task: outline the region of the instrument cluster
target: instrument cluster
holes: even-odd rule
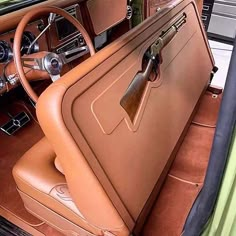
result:
[[[12,63],[14,55],[13,49],[13,45],[14,41],[15,31],[10,31],[0,35],[0,95],[4,93],[9,91],[19,85],[19,79],[17,73],[14,73],[14,67],[12,70],[13,73],[6,76],[5,71],[6,73],[6,69],[10,63]],[[45,37],[40,39],[36,41],[36,35],[38,35],[40,31],[39,30],[37,26],[41,23],[41,20],[35,22],[28,25],[22,36],[21,45],[20,52],[21,50],[21,56],[38,52],[39,50],[39,46],[40,44],[40,49],[45,50],[47,50],[47,45],[45,42]]]
[[[26,54],[30,54],[35,53],[39,51],[39,45],[36,41],[33,45],[31,44],[35,41],[36,37],[34,34],[29,31],[25,31],[23,34],[21,45],[21,56],[22,56]]]
[[[25,31],[23,34],[21,46],[21,55],[29,54],[34,53],[39,51],[39,46],[37,42],[29,49],[30,46],[35,39],[36,38],[34,34],[29,31]],[[11,46],[8,42],[4,40],[0,40],[0,63],[6,63],[12,60],[13,56],[13,51]],[[11,42],[13,43],[13,38],[11,38]]]
[[[13,54],[12,49],[9,43],[3,40],[0,40],[0,63],[6,63],[12,59],[13,58]]]

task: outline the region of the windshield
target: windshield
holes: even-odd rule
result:
[[[44,1],[45,0],[0,0],[0,15],[6,14],[19,9],[32,5],[39,2]]]

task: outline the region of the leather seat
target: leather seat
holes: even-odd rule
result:
[[[91,224],[87,221],[72,200],[68,189],[65,177],[61,172],[63,171],[59,162],[47,139],[44,137],[29,150],[24,155],[13,168],[13,175],[17,185],[20,194],[27,210],[42,220],[55,227],[67,235],[91,235],[88,233],[90,232],[96,235],[102,235],[106,234],[106,230],[102,229]]]
[[[130,31],[126,36],[122,37],[73,69],[47,88],[38,100],[36,110],[40,125],[52,148],[45,138],[38,143],[27,152],[17,164],[14,169],[14,176],[26,208],[34,214],[69,235],[89,235],[89,231],[95,235],[113,235],[126,236],[131,232],[138,234],[156,199],[187,128],[193,115],[200,97],[207,85],[213,65],[213,61],[207,47],[196,13],[196,6],[189,1],[180,3],[164,16],[160,14],[151,17],[135,31]],[[127,95],[127,91],[142,66],[142,59],[145,52],[152,43],[155,37],[158,39],[163,26],[172,28],[173,17],[181,13],[181,18],[188,12],[188,19],[184,26],[162,52],[163,62],[160,77],[156,82],[148,83],[134,120],[129,113],[120,103],[122,98]],[[201,54],[201,63],[196,65],[193,61],[198,61]],[[183,56],[192,60],[182,60]],[[136,103],[135,99],[130,96],[131,100]],[[56,154],[59,161],[55,160]]]

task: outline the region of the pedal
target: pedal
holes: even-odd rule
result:
[[[30,121],[30,117],[24,112],[22,112],[16,115],[17,116],[12,117],[10,121],[9,121],[3,125],[2,125],[0,129],[7,134],[10,135],[14,134],[14,133],[20,129]]]

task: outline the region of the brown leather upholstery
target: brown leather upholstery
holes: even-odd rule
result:
[[[39,181],[39,188],[46,178],[60,178],[63,184],[67,183],[73,200],[87,222],[102,231],[109,231],[116,235],[128,235],[143,212],[147,214],[159,190],[169,166],[173,159],[183,133],[193,113],[197,103],[208,82],[213,65],[213,59],[208,47],[207,40],[200,22],[195,4],[189,1],[183,1],[172,9],[168,9],[160,14],[149,18],[141,25],[99,52],[80,65],[76,67],[50,86],[41,96],[37,105],[37,116],[44,132],[54,150],[63,170],[65,177],[56,169],[54,163],[55,155],[47,165],[45,175],[37,173],[43,170],[28,173],[27,169],[34,165],[24,162],[36,162],[33,158],[39,147],[40,143],[26,154],[14,169],[14,174],[21,191],[44,204],[49,200],[42,195],[38,196],[33,189],[38,188],[34,180]],[[187,13],[187,23],[180,29],[175,37],[162,51],[163,62],[160,67],[159,79],[152,83],[148,83],[135,120],[131,121],[124,109],[120,105],[120,101],[133,78],[142,67],[142,59],[149,46],[158,38],[163,30],[167,30],[183,13]],[[49,187],[45,181],[46,189],[39,189],[48,195],[58,182]],[[29,184],[23,185],[21,180],[22,176]],[[81,217],[77,214],[78,218],[76,222],[80,225]],[[46,204],[50,209],[54,210],[54,205]],[[49,157],[43,157],[40,162],[45,162]],[[60,213],[70,220],[69,215]],[[90,228],[91,232],[97,233],[94,228]],[[82,226],[88,230],[87,225]],[[28,176],[30,180],[24,177]]]
[[[72,232],[81,234],[81,229],[77,230],[78,226],[96,235],[103,235],[105,231],[116,232],[116,235],[128,235],[126,228],[122,222],[116,227],[110,229],[97,227],[89,224],[85,218],[76,206],[71,198],[64,175],[61,173],[62,171],[60,163],[56,161],[57,159],[55,154],[47,139],[44,137],[27,152],[22,157],[13,168],[13,175],[26,208],[33,214],[48,223],[62,231],[66,231],[68,235],[74,235]],[[67,224],[68,220],[76,225],[77,228]],[[58,214],[55,221],[55,214],[50,213],[50,208],[54,212]],[[56,223],[52,224],[52,222],[60,222],[60,225],[55,225]],[[68,234],[68,227],[73,227],[69,230],[70,234]],[[106,210],[106,206],[104,204],[104,211]],[[55,162],[58,164],[56,169]],[[42,207],[46,207],[45,211]],[[112,218],[110,222],[114,222]],[[96,196],[96,194],[91,196],[92,197]],[[64,217],[64,220],[60,219]],[[42,218],[43,212],[44,216]]]
[[[14,167],[13,172],[14,177],[17,185],[20,192],[25,193],[29,196],[60,215],[79,226],[97,235],[102,235],[101,230],[88,224],[79,210],[75,205],[72,200],[67,186],[65,178],[56,168],[54,164],[55,158],[56,156],[46,138],[44,137],[25,154],[17,163]],[[38,212],[32,212],[30,204],[26,201],[24,201],[25,205],[32,213],[40,216],[40,208]],[[49,218],[41,219],[50,222],[50,215]],[[23,199],[27,199],[26,197]]]
[[[110,224],[110,216],[98,217],[108,194],[124,219],[126,224],[132,227],[129,217],[133,218],[133,223],[138,219],[139,215],[149,198],[161,175],[173,158],[174,150],[202,92],[206,86],[213,66],[213,62],[203,30],[199,24],[200,20],[197,15],[195,5],[184,2],[163,17],[155,15],[138,27],[136,31],[132,31],[68,73],[54,84],[41,96],[37,105],[37,113],[44,132],[52,144],[63,168],[72,197],[87,219],[97,225],[105,225]],[[181,28],[176,36],[166,47],[162,54],[163,62],[160,69],[160,79],[148,85],[135,122],[131,122],[129,118],[120,105],[120,100],[135,75],[141,68],[143,54],[151,44],[160,34],[163,29],[167,29],[171,25],[170,18],[182,13],[184,5],[187,16],[187,23]],[[97,192],[101,194],[95,199],[89,197]],[[93,209],[99,207],[100,211],[95,214]],[[52,117],[49,121],[48,116]]]

